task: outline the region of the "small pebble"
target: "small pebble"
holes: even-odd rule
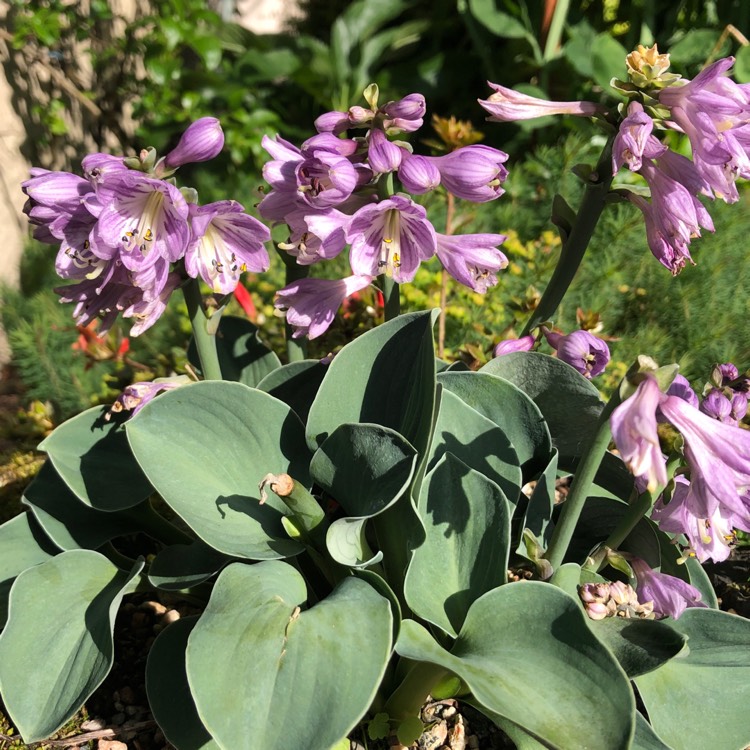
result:
[[[103,739],[98,741],[97,746],[97,750],[128,750],[127,746],[125,743],[115,740],[107,740]]]
[[[171,609],[164,614],[162,618],[162,623],[166,624],[170,624],[180,619],[180,614],[176,609]]]
[[[152,612],[155,616],[159,617],[164,615],[167,611],[167,607],[160,603],[155,601],[147,601],[140,604],[140,609],[145,610]]]
[[[88,720],[81,723],[80,727],[83,732],[89,732],[102,730],[106,727],[106,723],[103,719],[97,718],[92,719]]]
[[[126,705],[132,705],[135,701],[135,694],[131,687],[127,686],[121,688],[119,692],[120,694],[119,699]]]
[[[119,712],[112,716],[111,720],[111,724],[118,726],[123,724],[126,718],[125,714],[123,712]]]

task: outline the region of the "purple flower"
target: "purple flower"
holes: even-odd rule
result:
[[[734,183],[738,177],[747,178],[750,174],[749,144],[745,133],[750,111],[750,93],[745,86],[738,85],[726,76],[735,59],[728,57],[717,61],[703,70],[696,78],[681,85],[669,86],[658,92],[659,103],[670,109],[671,118],[677,127],[686,133],[690,141],[696,166],[717,196],[728,202],[735,202],[739,197]]]
[[[337,135],[345,131],[350,127],[350,123],[348,113],[336,111],[331,111],[319,116],[314,122],[314,126],[319,133],[332,133]]]
[[[597,376],[603,372],[610,359],[610,353],[607,344],[602,340],[585,330],[578,330],[559,338],[556,345],[557,355],[559,359],[565,362],[589,379]]]
[[[535,343],[535,338],[531,335],[527,335],[517,339],[509,339],[502,341],[495,346],[494,351],[494,357],[500,356],[514,352],[526,351],[530,351],[533,347]]]
[[[743,517],[747,517],[748,509],[742,498],[750,486],[750,432],[735,426],[718,421],[708,416],[679,398],[668,396],[660,404],[661,412],[682,435],[685,442],[684,453],[690,472],[690,484],[691,512],[702,518],[710,518],[718,508]]]
[[[497,247],[507,239],[506,235],[489,234],[443,235],[438,233],[437,238],[436,252],[441,263],[453,278],[482,295],[498,282],[495,273],[508,266],[508,259]]]
[[[656,615],[663,617],[670,616],[677,619],[687,607],[707,607],[701,600],[701,593],[694,587],[678,578],[654,570],[644,561],[638,558],[631,558],[630,562],[637,580],[637,592],[639,601],[644,602],[653,601],[653,610]]]
[[[700,411],[712,418],[722,422],[737,425],[737,420],[732,417],[732,402],[724,394],[721,390],[712,389],[704,398],[700,405]]]
[[[628,115],[620,124],[618,132],[614,140],[612,161],[613,167],[613,174],[616,174],[623,165],[627,165],[628,169],[632,171],[640,170],[645,149],[653,129],[653,120],[645,113],[641,104],[634,100],[628,107]]]
[[[389,173],[395,171],[400,165],[405,151],[394,143],[390,142],[384,132],[378,129],[374,129],[370,131],[368,141],[368,162],[374,173],[379,174]]]
[[[332,280],[316,278],[306,278],[293,282],[278,292],[274,307],[286,312],[286,320],[295,330],[292,337],[297,338],[305,335],[312,340],[325,332],[332,323],[338,309],[346,297],[367,287],[373,280],[374,276],[359,276],[355,275],[339,280]]]
[[[547,115],[562,114],[569,114],[581,116],[592,116],[605,111],[605,108],[594,103],[581,101],[555,102],[536,98],[496,84],[488,82],[489,86],[496,91],[486,100],[479,100],[479,104],[491,115],[489,121],[504,122],[531,119]]]
[[[242,205],[234,201],[221,201],[201,207],[190,205],[190,240],[185,256],[185,269],[192,278],[200,277],[215,292],[228,295],[236,288],[241,273],[247,270],[257,272],[266,271],[271,263],[263,243],[270,241],[270,232],[261,222],[245,213]]]
[[[187,163],[203,162],[212,159],[219,154],[224,144],[224,135],[219,120],[212,117],[203,117],[194,122],[186,129],[175,148],[167,154],[164,160],[164,166],[169,170],[175,169]]]
[[[396,195],[388,199],[359,209],[352,218],[347,231],[347,240],[351,246],[351,267],[355,274],[361,276],[374,276],[385,273],[399,283],[409,282],[413,279],[421,262],[435,255],[437,243],[435,230],[427,218],[425,209],[404,196]]]
[[[285,221],[290,229],[290,236],[287,242],[277,244],[280,248],[296,258],[299,265],[310,265],[321,260],[329,260],[339,255],[346,245],[346,229],[352,217],[335,209],[315,210],[307,208],[295,210],[285,216]]]
[[[159,378],[152,382],[144,381],[128,385],[113,404],[105,416],[105,420],[110,420],[113,415],[125,411],[131,411],[134,417],[145,405],[161,392],[177,388],[190,382],[189,378],[185,375],[168,378]]]
[[[409,132],[414,132],[422,126],[424,116],[426,112],[426,104],[424,96],[418,93],[412,93],[396,101],[391,101],[379,108],[379,113],[384,114],[383,126],[388,133]]]
[[[405,152],[398,170],[398,177],[406,191],[414,195],[426,193],[440,186],[441,176],[439,169],[429,157],[414,155]]]
[[[688,553],[693,555],[701,562],[711,559],[715,562],[723,561],[729,557],[734,539],[733,524],[740,528],[747,528],[747,518],[737,517],[720,507],[707,517],[695,513],[695,501],[691,494],[691,485],[684,475],[675,476],[674,489],[669,503],[665,504],[662,496],[656,501],[650,518],[664,531],[679,535],[683,534],[687,536],[690,545]]]
[[[691,387],[688,380],[680,374],[676,374],[667,391],[667,395],[674,396],[681,398],[695,408],[699,407],[699,401],[697,396]]]
[[[667,484],[666,463],[661,451],[657,429],[656,410],[667,397],[661,393],[655,378],[647,374],[632,396],[614,410],[611,417],[611,426],[614,441],[623,460],[636,477],[645,477],[650,491]]]
[[[116,258],[131,272],[133,283],[152,296],[158,295],[166,282],[170,262],[175,262],[184,256],[189,239],[188,206],[180,191],[168,182],[150,178],[139,172],[112,173],[100,187],[100,198],[105,206],[91,235],[91,247],[95,255],[105,260]]]
[[[478,203],[491,201],[505,193],[501,186],[507,177],[508,171],[502,164],[509,158],[505,152],[484,145],[473,145],[461,148],[440,157],[427,157],[439,170],[443,187],[457,197]]]

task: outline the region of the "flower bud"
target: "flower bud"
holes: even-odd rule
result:
[[[398,177],[406,191],[416,195],[428,192],[439,186],[441,179],[440,173],[434,162],[424,156],[404,154],[398,173]]]
[[[183,134],[175,148],[165,156],[164,166],[168,169],[174,169],[187,163],[203,162],[211,159],[218,155],[224,146],[224,135],[219,120],[212,117],[204,117],[192,123]]]
[[[509,339],[502,341],[495,346],[494,353],[495,357],[514,352],[524,351],[528,351],[532,349],[536,340],[531,334],[517,339]]]

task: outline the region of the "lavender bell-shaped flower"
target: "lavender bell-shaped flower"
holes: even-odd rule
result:
[[[480,105],[492,116],[488,120],[498,122],[515,121],[531,119],[548,115],[561,114],[568,114],[580,116],[592,116],[605,111],[603,106],[591,102],[581,101],[556,102],[541,99],[489,82],[489,86],[496,91],[486,100],[478,100]]]
[[[418,93],[412,93],[399,100],[390,102],[380,107],[378,111],[383,115],[383,128],[389,132],[413,132],[419,129],[423,124],[423,118],[426,112],[426,104],[425,97]]]
[[[190,382],[190,377],[183,375],[167,378],[158,378],[153,381],[141,381],[127,386],[117,398],[105,415],[105,420],[110,420],[113,415],[125,411],[130,411],[133,417],[149,402],[155,398],[161,392],[177,388]]]
[[[515,352],[530,351],[533,347],[535,343],[535,337],[531,335],[527,335],[516,339],[509,339],[502,341],[496,345],[493,351],[494,356],[496,357]]]
[[[205,117],[197,120],[190,125],[182,135],[176,147],[165,156],[163,164],[166,169],[173,170],[185,164],[205,161],[215,158],[221,151],[224,144],[224,134],[218,119],[211,117]]]
[[[419,155],[404,153],[398,172],[398,177],[406,191],[414,195],[422,194],[433,190],[441,184],[441,173],[431,158]]]
[[[667,482],[667,476],[665,460],[661,451],[657,429],[656,411],[659,406],[667,397],[661,392],[655,378],[647,374],[632,396],[614,410],[611,417],[611,425],[613,438],[623,460],[636,477],[646,477],[649,491],[655,490],[657,486],[664,486]]]
[[[486,293],[487,289],[497,284],[496,272],[507,267],[508,259],[497,247],[507,239],[506,235],[491,234],[444,235],[436,233],[436,254],[448,273],[459,282],[481,294]]]
[[[509,158],[505,152],[483,145],[472,145],[461,148],[439,157],[428,157],[439,170],[442,183],[446,190],[457,197],[477,203],[487,202],[499,197],[506,191],[501,187],[509,174],[503,164]]]
[[[388,140],[384,132],[378,129],[374,129],[370,131],[368,138],[368,154],[367,159],[370,167],[375,174],[386,174],[394,171],[398,169],[401,163],[405,150]]]
[[[643,156],[653,129],[653,120],[644,112],[643,107],[639,102],[633,101],[628,108],[628,115],[620,124],[618,132],[613,143],[612,154],[613,174],[616,174],[623,165],[627,165],[628,169],[632,171],[640,171]],[[662,145],[661,150],[667,150]]]
[[[589,379],[597,376],[604,371],[610,359],[610,352],[608,346],[603,340],[584,330],[578,330],[566,335],[559,337],[554,345],[557,351],[558,358],[570,365],[583,375]]]
[[[346,297],[369,286],[374,277],[353,275],[343,279],[335,280],[316,278],[304,278],[293,282],[278,292],[274,307],[285,312],[287,322],[295,328],[292,338],[298,338],[304,335],[311,339],[318,337],[326,331],[333,321],[337,311]]]
[[[261,272],[267,270],[270,264],[267,252],[263,245],[270,240],[270,232],[266,226],[244,212],[243,206],[235,201],[221,201],[200,207],[190,205],[190,239],[185,256],[185,269],[192,278],[200,277],[215,293],[230,294],[238,284],[241,273],[245,271]]]
[[[631,558],[629,562],[635,574],[637,581],[637,592],[639,601],[644,602],[649,601],[653,603],[653,611],[656,616],[664,617],[669,616],[677,619],[687,607],[707,607],[705,603],[701,601],[702,594],[694,587],[680,579],[654,570],[644,561],[639,558]]]
[[[385,273],[399,283],[409,282],[413,279],[421,262],[435,255],[437,242],[435,230],[427,218],[425,209],[404,196],[395,195],[388,199],[360,208],[353,216],[347,230],[347,240],[350,244],[350,260],[353,273],[362,276],[373,276]]]

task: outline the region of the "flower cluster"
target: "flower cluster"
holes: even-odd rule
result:
[[[378,87],[370,86],[364,93],[370,107],[352,107],[346,112],[327,112],[315,121],[318,133],[298,147],[279,137],[263,139],[263,145],[272,158],[264,167],[264,177],[272,188],[258,206],[263,219],[288,225],[291,235],[279,247],[305,266],[338,256],[348,244],[352,275],[342,280],[301,278],[280,291],[275,306],[286,312],[287,320],[295,329],[295,336],[317,337],[327,329],[345,297],[368,286],[378,275],[386,275],[399,284],[412,281],[421,263],[435,256],[457,281],[482,294],[497,282],[496,273],[508,265],[507,257],[497,248],[506,238],[498,234],[443,235],[437,232],[427,216],[426,209],[411,198],[442,186],[456,197],[475,202],[487,202],[502,195],[507,153],[482,145],[468,145],[442,156],[415,155],[408,143],[392,138],[420,129],[426,109],[424,97],[416,93],[378,107]],[[406,192],[393,192],[385,187],[395,174]],[[353,128],[363,131],[362,136],[342,137]]]
[[[109,329],[119,314],[134,320],[130,335],[138,336],[160,317],[173,290],[188,277],[203,279],[216,293],[231,294],[244,270],[261,271],[268,269],[269,259],[263,244],[269,240],[269,230],[234,201],[221,201],[203,206],[198,205],[195,191],[189,188],[178,189],[170,177],[180,165],[212,159],[222,150],[224,138],[218,119],[203,118],[189,125],[175,148],[158,161],[154,149],[144,150],[138,158],[119,157],[98,153],[87,156],[82,163],[84,177],[69,173],[33,169],[31,179],[22,184],[28,200],[24,209],[35,228],[34,237],[43,242],[59,245],[55,268],[60,277],[73,283],[56,289],[63,302],[75,302],[74,316],[80,326],[101,317],[100,333]]]
[[[640,46],[627,57],[628,81],[614,83],[630,100],[613,143],[612,166],[614,175],[623,167],[642,175],[650,190],[650,200],[631,190],[620,191],[644,213],[648,246],[656,258],[675,275],[689,262],[693,263],[689,250],[690,240],[701,235],[701,230],[714,231],[712,219],[697,197],[719,198],[729,203],[738,201],[737,178],[750,178],[750,89],[729,79],[728,73],[734,62],[731,57],[715,61],[691,81],[669,72],[669,55],[659,53],[656,45],[648,49]],[[495,92],[480,103],[494,121],[517,121],[553,114],[584,116],[604,115],[607,110],[603,105],[582,101],[560,102],[542,100],[490,83]],[[652,133],[656,127],[684,133],[691,144],[692,160],[669,149]]]
[[[679,431],[682,438],[682,458],[685,466],[675,477],[670,499],[665,493],[656,503],[652,517],[664,531],[686,535],[690,545],[689,553],[694,555],[702,562],[709,558],[720,562],[728,557],[734,537],[734,528],[750,532],[750,432],[737,426],[737,421],[731,418],[721,419],[709,414],[710,406],[698,405],[698,400],[687,384],[679,382],[673,385],[665,395],[652,374],[645,374],[634,394],[613,412],[611,420],[613,437],[622,458],[636,476],[645,480],[651,492],[666,485],[668,480],[666,462],[660,446],[657,421],[666,421]]]

